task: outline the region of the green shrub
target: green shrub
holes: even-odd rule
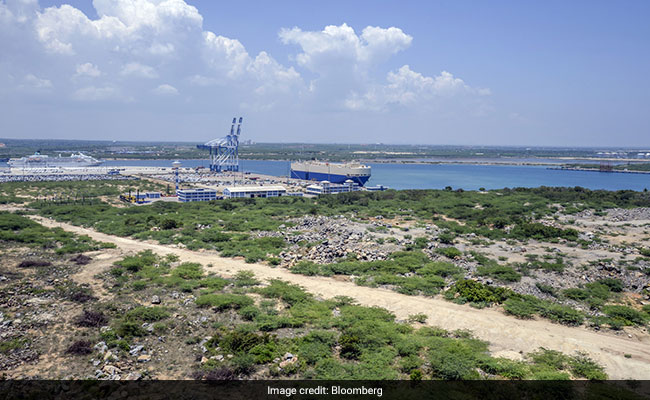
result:
[[[608,287],[610,291],[615,292],[622,292],[624,287],[622,281],[618,279],[610,278],[606,278],[598,281],[597,282]]]
[[[158,261],[158,257],[150,250],[146,250],[137,254],[136,256],[128,256],[121,260],[115,263],[115,265],[119,266],[129,271],[133,272],[137,272],[144,267],[154,265]]]
[[[502,303],[514,294],[512,290],[505,288],[486,285],[472,280],[460,280],[455,283],[450,290],[453,293],[458,293],[460,297],[470,302],[481,303],[479,302],[490,303]]]
[[[336,333],[331,331],[319,330],[315,330],[304,336],[298,340],[298,348],[297,353],[308,365],[315,365],[320,360],[332,356],[332,349],[336,342]]]
[[[359,337],[355,335],[343,334],[338,340],[339,346],[341,347],[340,352],[341,357],[349,359],[358,359],[361,353],[361,345]]]
[[[240,353],[247,353],[256,346],[268,343],[271,341],[271,337],[266,334],[260,335],[252,332],[248,332],[240,330],[234,330],[224,334],[217,339],[214,337],[212,341],[217,343],[224,351],[235,354]]]
[[[129,311],[125,314],[125,318],[131,320],[146,322],[155,322],[169,317],[170,315],[168,311],[163,307],[149,307],[141,306]]]
[[[488,373],[501,376],[507,379],[519,379],[517,380],[525,379],[530,373],[529,366],[522,362],[501,358],[487,358],[480,361],[480,368],[484,371]]]
[[[647,322],[648,318],[643,312],[634,309],[626,306],[620,305],[610,305],[603,307],[603,311],[607,316],[613,320],[618,322],[623,325],[643,325]]]
[[[184,263],[172,270],[171,275],[177,277],[187,280],[196,279],[200,279],[203,275],[203,269],[201,265],[197,263]]]
[[[596,363],[585,354],[581,353],[574,357],[569,360],[570,369],[573,375],[591,380],[604,380],[609,379],[607,375],[604,371],[603,367]]]
[[[521,275],[512,268],[508,266],[495,265],[493,266],[479,266],[477,269],[477,273],[480,275],[493,277],[494,278],[506,282],[516,282],[521,279]]]
[[[246,306],[239,309],[239,313],[242,317],[243,319],[251,321],[255,319],[260,313],[260,310],[256,307],[252,305],[248,306]]]
[[[271,280],[268,286],[257,290],[257,292],[266,297],[281,299],[290,305],[294,305],[301,302],[307,301],[312,299],[312,295],[308,293],[303,289],[300,286],[291,284],[278,280]]]
[[[449,244],[449,245],[453,244],[455,237],[456,236],[450,233],[443,233],[438,236],[438,240],[442,243],[445,244]]]
[[[240,287],[254,286],[259,285],[260,282],[254,278],[254,273],[251,271],[241,271],[236,274],[234,281],[235,286]]]
[[[136,321],[128,320],[122,320],[118,322],[115,328],[115,333],[119,336],[125,338],[129,338],[137,336],[146,336],[146,331],[141,327],[141,323]]]
[[[251,305],[255,302],[249,296],[233,294],[225,293],[227,294],[206,294],[198,297],[195,302],[200,307],[214,307],[216,310],[221,311],[228,309],[239,309]]]
[[[526,295],[519,298],[511,298],[507,300],[503,303],[504,310],[509,314],[513,315],[519,318],[526,319],[532,318],[539,310],[539,300],[533,296]]]
[[[449,258],[453,259],[462,256],[462,252],[456,248],[454,247],[445,247],[443,248],[438,248],[434,251],[437,251],[435,252]]]
[[[543,304],[540,308],[540,314],[544,317],[563,324],[575,326],[581,325],[584,321],[584,315],[580,312],[568,306],[550,303],[548,304]]]

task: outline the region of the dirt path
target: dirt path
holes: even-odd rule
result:
[[[531,352],[541,347],[558,350],[571,355],[577,351],[584,351],[605,367],[611,379],[650,379],[650,337],[647,332],[636,329],[618,334],[597,332],[581,328],[572,328],[542,320],[520,320],[493,309],[480,310],[451,303],[441,299],[404,295],[385,289],[361,287],[353,283],[325,277],[311,277],[293,274],[286,270],[259,264],[248,264],[243,261],[220,257],[214,252],[199,252],[109,235],[89,229],[58,222],[40,217],[31,217],[47,227],[59,227],[78,234],[85,234],[96,240],[114,243],[125,252],[135,252],[149,249],[161,255],[172,253],[178,255],[182,261],[198,262],[207,270],[228,276],[242,270],[250,270],[263,279],[281,279],[302,286],[310,292],[328,298],[343,294],[353,298],[363,305],[383,307],[391,311],[400,319],[406,319],[410,314],[423,313],[428,316],[427,324],[441,327],[449,330],[464,329],[472,331],[478,338],[488,341],[493,354],[502,355]]]

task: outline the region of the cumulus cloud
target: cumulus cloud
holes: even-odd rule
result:
[[[178,94],[178,90],[174,87],[168,84],[161,84],[156,88],[152,91],[156,94],[161,95],[174,95]]]
[[[449,104],[456,100],[470,97],[473,101],[491,93],[488,89],[474,88],[467,85],[462,79],[454,77],[451,73],[444,71],[434,77],[428,77],[412,70],[407,64],[395,71],[387,73],[386,84],[373,86],[364,93],[353,93],[346,99],[345,104],[348,108],[355,110],[384,110],[391,106],[408,106],[435,105],[439,107],[443,104]]]
[[[124,76],[133,76],[142,78],[153,79],[158,77],[158,73],[152,67],[135,62],[126,64],[122,68],[120,74]]]
[[[299,28],[281,30],[279,35],[284,44],[298,44],[303,51],[295,57],[298,64],[316,72],[324,72],[329,69],[339,67],[341,62],[358,66],[364,66],[383,61],[392,55],[409,47],[412,41],[412,37],[406,34],[400,29],[395,27],[385,28],[368,26],[362,31],[361,35],[357,35],[353,28],[344,23],[340,26],[328,25],[321,31],[303,31]]]
[[[98,67],[94,65],[91,63],[85,63],[83,64],[79,64],[76,68],[76,72],[75,76],[82,77],[82,76],[93,77],[98,77],[102,74]]]
[[[37,89],[49,89],[53,87],[51,80],[39,78],[32,74],[27,74],[23,80],[23,87]]]
[[[77,90],[73,93],[73,99],[80,101],[99,101],[103,100],[114,99],[118,97],[118,91],[116,88],[109,86],[102,87],[88,86],[89,87],[84,87]]]
[[[2,92],[41,97],[45,93],[56,102],[53,107],[64,109],[66,100],[77,107],[79,102],[110,102],[112,108],[124,107],[125,102],[166,111],[165,107],[184,107],[188,110],[211,112],[217,107],[235,109],[321,114],[331,111],[353,113],[358,111],[379,112],[401,107],[418,107],[429,110],[460,102],[471,104],[488,95],[490,90],[475,88],[447,71],[434,75],[415,71],[408,64],[391,72],[384,65],[389,59],[402,57],[413,42],[413,37],[397,27],[368,26],[358,31],[346,24],[325,26],[322,30],[309,31],[296,27],[278,31],[279,40],[294,49],[287,61],[279,61],[266,51],[251,55],[240,40],[203,29],[203,18],[198,9],[182,0],[92,0],[97,17],[90,17],[80,10],[68,4],[43,8],[34,0],[0,0],[0,88]],[[182,92],[184,101],[161,101],[162,96],[179,99]],[[130,112],[134,107],[121,109]]]

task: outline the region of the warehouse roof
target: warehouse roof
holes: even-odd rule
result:
[[[247,192],[270,191],[284,191],[288,190],[283,186],[277,185],[267,185],[263,186],[246,186],[228,187],[224,188],[224,191],[227,190],[231,193],[238,192]]]

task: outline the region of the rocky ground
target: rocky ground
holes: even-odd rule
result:
[[[567,227],[567,220],[571,219],[571,227],[581,230],[581,239],[587,244],[580,246],[562,240],[557,243],[547,243],[531,240],[526,243],[510,243],[506,241],[487,241],[483,244],[473,244],[477,237],[473,234],[458,236],[453,244],[466,255],[451,260],[434,252],[437,248],[447,246],[436,240],[442,231],[433,225],[416,226],[412,221],[396,220],[387,221],[380,217],[365,221],[353,221],[343,216],[306,216],[287,221],[289,226],[282,225],[278,231],[257,232],[257,236],[270,236],[283,237],[290,245],[289,249],[279,254],[281,267],[289,268],[301,261],[309,261],[321,264],[326,264],[343,260],[352,255],[358,260],[366,261],[385,260],[392,252],[412,248],[416,238],[423,237],[428,241],[424,250],[432,260],[451,262],[465,271],[465,277],[489,284],[507,286],[519,293],[532,295],[542,298],[551,298],[548,294],[539,290],[538,283],[559,290],[575,287],[607,278],[620,279],[628,293],[639,295],[650,291],[650,261],[639,257],[638,247],[644,242],[636,235],[646,229],[637,225],[617,227],[616,236],[611,236],[612,232],[608,230],[595,234],[590,230],[594,225],[603,226],[609,221],[638,221],[650,217],[650,209],[635,209],[629,210],[613,209],[603,216],[597,216],[592,212],[584,212],[577,216],[565,216],[557,221],[551,219],[545,223],[558,227]],[[507,283],[477,274],[478,262],[466,254],[475,251],[504,264],[512,263],[531,264],[526,256],[534,255],[542,259],[552,259],[561,256],[567,266],[562,272],[537,270],[522,278],[519,282]],[[574,302],[566,301],[573,306],[582,307]],[[630,242],[624,242],[623,238],[628,238]]]

